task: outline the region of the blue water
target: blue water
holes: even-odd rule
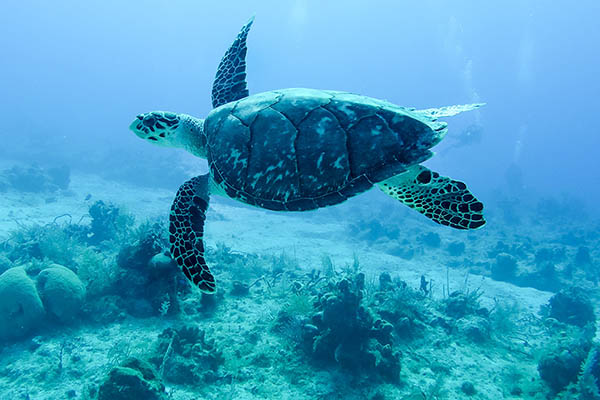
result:
[[[248,39],[247,78],[250,94],[290,87],[300,87],[348,91],[420,109],[450,105],[483,102],[485,107],[447,119],[450,131],[426,166],[464,182],[485,204],[489,222],[484,230],[461,236],[423,220],[407,218],[400,205],[380,193],[368,193],[349,205],[308,216],[310,224],[334,223],[349,236],[328,238],[358,246],[360,258],[369,259],[370,251],[429,264],[443,276],[448,266],[460,265],[460,271],[494,278],[492,266],[499,264],[498,254],[510,254],[531,277],[495,279],[543,291],[543,299],[572,285],[583,287],[597,310],[598,286],[600,167],[600,126],[596,120],[600,104],[600,23],[600,3],[594,0],[545,2],[536,0],[491,2],[425,0],[420,2],[364,1],[233,1],[211,2],[175,1],[38,1],[5,1],[0,8],[0,169],[7,178],[12,165],[50,167],[67,165],[73,175],[90,174],[106,180],[106,194],[99,190],[82,207],[104,198],[119,199],[110,181],[163,198],[171,196],[190,175],[208,171],[206,164],[181,150],[153,147],[127,130],[135,115],[153,110],[167,110],[203,118],[211,111],[211,88],[217,65],[242,25],[254,14],[256,18]],[[0,195],[6,198],[2,233],[41,221],[10,211],[11,204],[25,203],[39,210],[88,193],[32,194],[16,197],[17,187],[3,186],[0,178]],[[30,376],[0,394],[0,399],[70,398],[68,394],[49,394]],[[12,268],[35,259],[57,262],[43,253],[26,258],[15,257],[14,240],[0,248]],[[16,338],[17,347],[34,334],[49,335],[59,344],[60,324],[48,333],[41,328]],[[253,391],[245,387],[242,392],[250,398],[283,398],[274,388]],[[352,383],[338,383],[348,398],[376,398],[377,388],[365,393],[351,391]],[[466,243],[466,251],[458,263],[447,247],[456,240]],[[230,240],[247,228],[241,216],[232,220]],[[215,317],[214,338],[228,336],[217,328],[228,320],[226,311]],[[0,376],[6,383],[14,372],[3,361],[0,349]],[[259,258],[273,249],[249,243],[243,252],[254,250]],[[334,391],[301,389],[307,398],[319,398]],[[137,221],[166,216],[170,201],[166,201],[163,215],[136,213]],[[324,251],[302,248],[302,256],[319,259]],[[425,237],[430,231],[441,237],[442,245],[430,245]],[[467,390],[440,393],[438,399],[467,395]],[[312,374],[320,368],[299,361],[303,373]],[[562,399],[543,381],[537,390]],[[543,268],[549,262],[559,271],[560,280]],[[81,213],[64,207],[45,214]],[[94,250],[115,256],[119,248]],[[19,347],[10,349],[12,360],[19,359]],[[537,358],[528,371],[536,380]],[[233,385],[230,380],[218,378],[218,386]],[[369,271],[375,276],[381,271],[367,262]],[[438,281],[439,297],[448,296]],[[494,394],[479,392],[480,398],[494,398]],[[197,392],[209,399],[215,391]],[[297,250],[285,242],[287,253]],[[568,367],[579,372],[580,362]],[[101,325],[121,322],[103,319]],[[32,385],[30,398],[23,388]],[[52,382],[55,376],[37,379]],[[529,392],[522,398],[538,398]],[[416,278],[409,286],[420,287]],[[574,274],[565,273],[575,264]]]
[[[286,87],[312,87],[349,91],[386,99],[401,105],[423,108],[476,101],[489,103],[479,116],[469,115],[460,121],[452,121],[450,136],[456,135],[477,117],[485,130],[481,143],[431,163],[443,162],[444,169],[469,181],[487,194],[504,185],[504,172],[513,161],[523,171],[524,183],[531,194],[575,193],[591,203],[598,195],[597,158],[595,153],[600,141],[594,118],[600,86],[597,73],[600,55],[595,50],[600,32],[596,19],[600,6],[594,1],[548,3],[532,1],[503,2],[499,5],[429,1],[407,4],[349,2],[317,4],[311,1],[246,3],[236,2],[191,3],[138,2],[32,2],[3,4],[0,43],[2,53],[0,105],[6,116],[1,129],[7,143],[51,143],[67,153],[93,150],[100,139],[104,145],[135,152],[140,145],[126,129],[132,115],[151,109],[167,109],[203,117],[210,109],[210,89],[217,63],[242,23],[255,14],[258,18],[249,39],[248,78],[251,93]]]

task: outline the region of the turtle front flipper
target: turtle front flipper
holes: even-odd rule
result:
[[[169,231],[170,251],[172,256],[180,267],[187,278],[204,293],[212,293],[216,291],[214,277],[210,271],[204,257],[204,245],[203,240],[204,226],[209,200],[209,174],[193,178],[182,185],[179,189],[171,208],[169,223]]]
[[[379,183],[378,185],[382,191],[421,213],[437,223],[455,228],[464,230],[481,228],[486,222],[483,215],[483,204],[472,195],[464,183],[438,174],[420,165],[415,165],[406,172]]]
[[[248,33],[254,20],[253,16],[242,28],[237,37],[223,57],[219,65],[213,85],[212,94],[212,104],[214,108],[218,107],[224,104],[247,97],[249,94],[246,81],[246,63],[245,59],[247,51],[246,45],[246,41]]]

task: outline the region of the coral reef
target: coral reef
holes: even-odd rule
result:
[[[432,232],[426,232],[428,233],[422,235],[419,237],[419,241],[426,246],[432,248],[437,248],[441,247],[441,238],[438,233]]]
[[[480,344],[486,342],[491,338],[492,326],[492,321],[490,317],[490,311],[485,307],[481,306],[479,300],[482,295],[482,291],[478,290],[461,290],[452,292],[448,297],[441,302],[441,309],[445,315],[451,318],[450,320],[442,320],[438,319],[438,323],[447,324],[445,327],[448,331],[457,333],[472,342]]]
[[[139,238],[135,243],[123,246],[120,250],[117,257],[117,264],[119,268],[113,285],[114,289],[122,298],[128,300],[124,303],[128,314],[139,317],[147,317],[153,315],[173,315],[178,313],[180,308],[178,297],[178,291],[189,290],[189,285],[185,282],[178,269],[169,256],[164,253],[165,243],[162,233],[162,228],[158,225],[146,225],[139,231]]]
[[[89,213],[92,218],[91,224],[89,232],[86,236],[90,244],[97,244],[103,241],[113,239],[117,237],[120,231],[128,225],[132,225],[133,223],[130,216],[123,214],[119,208],[112,204],[108,204],[100,200],[93,203],[89,208]]]
[[[526,259],[528,255],[531,251],[533,247],[529,240],[521,240],[512,244],[508,244],[501,240],[496,242],[496,244],[494,248],[488,251],[488,257],[494,258],[503,252],[512,256],[516,259],[521,260]]]
[[[451,293],[447,298],[442,301],[443,309],[445,314],[453,318],[458,319],[471,315],[475,315],[487,317],[489,313],[488,309],[480,306],[479,299],[483,293],[479,290],[467,291],[458,290]]]
[[[455,241],[448,244],[447,249],[448,253],[452,256],[457,257],[462,255],[466,252],[465,251],[466,246],[464,242],[459,241]]]
[[[393,281],[387,272],[379,275],[379,289],[373,296],[373,304],[380,316],[394,325],[396,335],[402,339],[411,339],[417,337],[424,331],[426,322],[431,319],[431,313],[424,304],[426,300],[426,293],[412,289],[404,281]]]
[[[66,214],[45,225],[21,227],[0,245],[0,273],[19,273],[29,284],[31,298],[38,296],[38,315],[29,329],[3,338],[0,398],[137,398],[185,400],[195,398],[244,398],[445,399],[495,399],[499,398],[588,400],[597,398],[598,349],[587,332],[593,331],[592,305],[598,300],[592,278],[600,252],[596,241],[600,228],[557,227],[553,235],[531,234],[524,215],[518,232],[483,233],[483,237],[429,229],[406,218],[402,227],[386,215],[367,227],[356,223],[356,234],[369,242],[368,253],[355,246],[362,263],[350,248],[322,245],[323,257],[299,249],[259,253],[233,243],[237,237],[217,223],[208,238],[207,258],[218,277],[219,291],[214,297],[194,293],[166,251],[165,225],[149,221],[137,226],[122,208],[101,201],[91,203],[90,218],[74,223]],[[567,288],[570,279],[581,284],[582,292],[564,289],[551,299],[544,315],[536,312],[550,294],[484,279],[476,291],[466,281],[459,291],[461,277],[474,271],[511,283],[553,290]],[[6,275],[0,275],[0,304],[16,298],[3,282]],[[211,218],[223,222],[231,216],[217,200]],[[18,303],[8,314],[11,318],[22,311]],[[3,311],[0,306],[0,332],[4,332]],[[125,361],[133,355],[138,361]]]
[[[468,382],[464,382],[461,386],[461,391],[468,396],[472,396],[476,394],[476,391],[474,386],[473,383],[466,381]]]
[[[403,240],[400,244],[396,244],[392,245],[390,249],[388,250],[388,254],[401,258],[405,260],[411,260],[415,256],[416,252],[415,248],[406,240]]]
[[[397,239],[400,231],[396,224],[388,224],[376,219],[362,219],[354,223],[349,226],[349,233],[354,237],[370,242],[374,242],[381,239]]]
[[[73,320],[82,307],[85,297],[85,287],[77,275],[69,269],[61,265],[53,264],[47,268],[42,270],[38,275],[36,279],[37,289],[48,315],[57,319],[62,322],[69,322]]]
[[[16,191],[36,193],[47,192],[55,192],[59,190],[67,190],[70,182],[70,170],[68,166],[53,167],[44,169],[36,165],[32,165],[27,167],[15,166],[0,173],[1,181],[5,182],[2,186],[6,189],[11,188]]]
[[[155,400],[168,400],[164,385],[153,368],[149,363],[135,358],[131,358],[119,366],[115,367],[109,372],[108,376],[100,387],[98,394],[98,400],[130,400],[134,399]]]
[[[578,337],[567,341],[559,342],[554,345],[542,355],[538,364],[538,369],[540,376],[555,393],[562,392],[568,385],[576,382],[578,378],[580,367],[584,361],[591,346],[589,340]]]
[[[594,308],[589,298],[581,288],[571,287],[560,291],[549,299],[549,316],[559,321],[564,323],[583,327],[589,324],[595,326],[596,318]]]
[[[169,328],[160,333],[154,354],[151,360],[158,369],[159,373],[166,381],[178,384],[190,384],[197,385],[202,382],[212,383],[227,378],[221,369],[224,363],[222,352],[217,348],[214,340],[206,339],[206,332],[194,326],[183,326],[177,329]]]
[[[4,273],[7,270],[11,268],[12,268],[13,265],[10,259],[5,255],[1,253],[0,254],[0,274]]]
[[[581,288],[571,287],[561,291],[550,298],[547,310],[549,327],[553,336],[542,354],[538,363],[538,369],[540,376],[551,389],[560,399],[596,400],[598,391],[598,380],[600,376],[600,365],[598,361],[598,345],[593,343],[596,329],[595,323],[596,319],[592,303]]]
[[[8,270],[0,276],[0,340],[13,339],[19,338],[39,327],[43,321],[45,313],[42,302],[38,294],[34,281],[28,277],[24,268],[20,267],[16,267]]]
[[[65,165],[60,166],[52,167],[46,169],[46,173],[49,177],[52,183],[56,185],[59,189],[63,190],[67,190],[70,184],[71,179],[70,178],[71,171],[69,167]]]
[[[483,343],[490,339],[491,335],[491,327],[488,319],[480,316],[472,315],[460,318],[456,322],[456,328],[458,332],[471,341],[475,343]]]
[[[501,281],[506,281],[510,282],[515,280],[517,273],[517,262],[515,258],[511,255],[507,253],[499,253],[496,257],[495,263],[492,266],[491,271],[491,275],[493,279]]]
[[[6,266],[23,265],[27,273],[35,282],[44,307],[51,322],[62,323],[73,322],[77,316],[99,322],[122,319],[125,313],[135,316],[174,315],[179,312],[179,294],[190,290],[171,259],[165,252],[166,242],[162,236],[164,226],[145,222],[133,230],[133,218],[113,205],[98,201],[90,206],[89,211],[93,221],[88,225],[71,223],[70,216],[62,216],[66,222],[22,227],[12,233],[9,241],[5,242],[0,258]]]
[[[592,262],[589,248],[585,246],[580,246],[577,250],[574,261],[576,266],[580,267],[584,267],[589,265],[593,263]]]
[[[576,390],[579,394],[581,400],[596,400],[600,399],[600,346],[596,344],[591,347],[585,360],[582,364],[580,373],[577,381]]]
[[[392,382],[398,382],[401,367],[399,351],[393,349],[392,342],[393,325],[388,322],[373,315],[369,308],[362,304],[365,276],[360,273],[351,278],[345,278],[327,288],[327,290],[319,294],[315,306],[316,311],[303,328],[303,339],[306,347],[311,355],[319,360],[337,364],[344,368],[365,373],[375,373],[385,380]]]
[[[140,271],[147,267],[152,258],[163,250],[163,242],[160,226],[153,226],[141,235],[140,239],[133,244],[122,247],[119,252],[117,259],[117,263],[122,269]]]
[[[575,281],[582,286],[588,286],[587,281],[596,284],[600,281],[600,268],[593,262],[592,255],[593,251],[585,245],[587,238],[594,235],[590,232],[585,234],[579,231],[566,231],[559,239],[552,241],[534,240],[530,237],[524,236],[515,237],[515,243],[510,245],[498,240],[495,247],[487,252],[488,256],[493,260],[488,261],[489,269],[485,267],[481,272],[490,274],[493,279],[508,282],[523,287],[531,287],[545,291],[557,292]]]

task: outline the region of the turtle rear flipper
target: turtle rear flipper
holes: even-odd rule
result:
[[[415,165],[406,172],[381,182],[377,184],[382,191],[421,213],[435,222],[444,225],[463,230],[481,228],[486,222],[483,215],[483,204],[472,195],[464,183],[438,174],[420,165]]]
[[[204,226],[209,200],[209,174],[193,178],[182,185],[179,189],[171,208],[169,223],[169,231],[170,251],[172,256],[180,267],[187,278],[204,293],[215,293],[215,278],[210,271],[204,257],[204,245],[203,240]]]

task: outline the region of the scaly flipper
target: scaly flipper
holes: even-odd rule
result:
[[[469,191],[464,183],[442,176],[420,165],[415,165],[406,172],[379,183],[378,185],[382,191],[421,213],[435,222],[444,225],[459,229],[477,229],[483,226],[486,222],[483,216],[483,204],[476,199]]]
[[[223,57],[219,65],[213,85],[212,94],[212,101],[213,109],[227,103],[247,97],[249,93],[247,88],[246,77],[246,63],[245,59],[247,50],[246,45],[246,41],[248,33],[254,20],[253,16],[243,27],[235,40]]]
[[[209,200],[209,174],[193,178],[182,185],[179,189],[171,208],[169,229],[170,253],[180,267],[187,278],[204,293],[215,293],[215,280],[206,263],[204,256],[203,232]]]

